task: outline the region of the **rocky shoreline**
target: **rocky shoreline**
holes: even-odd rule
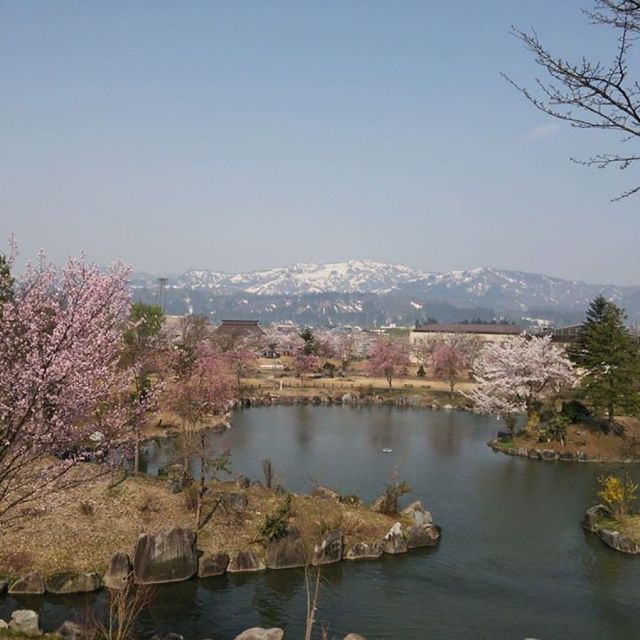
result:
[[[632,459],[604,458],[591,456],[584,451],[579,450],[574,453],[570,451],[565,451],[559,452],[553,449],[537,447],[533,447],[515,446],[512,440],[507,445],[496,437],[486,444],[495,451],[507,455],[525,458],[532,460],[568,462],[612,464],[624,464],[626,465],[640,463],[640,459]]]
[[[616,529],[614,515],[610,509],[604,505],[600,504],[587,510],[581,524],[586,531],[596,534],[605,545],[619,552],[634,555],[640,554],[640,545],[633,540]]]

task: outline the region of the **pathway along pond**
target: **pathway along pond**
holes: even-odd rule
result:
[[[394,469],[415,488],[411,499],[421,499],[444,530],[440,548],[363,563],[345,562],[323,569],[325,584],[318,617],[337,638],[353,630],[372,640],[393,639],[413,640],[522,639],[530,636],[544,640],[626,639],[639,638],[640,559],[613,552],[579,527],[584,511],[593,502],[597,477],[612,467],[588,464],[530,461],[493,452],[486,444],[498,427],[497,421],[468,413],[371,407],[364,408],[292,406],[249,409],[235,414],[233,429],[210,439],[232,450],[233,470],[260,479],[262,458],[271,457],[279,477],[291,491],[309,492],[311,479],[372,501],[380,493]],[[144,623],[146,630],[178,632],[190,640],[206,638],[231,639],[242,630],[255,625],[284,627],[286,638],[302,638],[305,606],[302,574],[297,571],[270,572],[191,581],[162,588]],[[21,606],[38,608],[49,630],[70,616],[70,606],[82,611],[92,600],[48,597],[21,601]],[[151,473],[165,462],[170,442],[151,450],[146,462]],[[10,604],[0,601],[0,616]]]

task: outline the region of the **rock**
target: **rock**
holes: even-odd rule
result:
[[[342,403],[349,404],[357,403],[359,401],[359,397],[358,394],[350,392],[343,395],[341,399]]]
[[[277,484],[274,490],[276,495],[280,497],[285,497],[289,494],[285,487],[281,484]]]
[[[36,594],[40,595],[45,593],[45,582],[42,576],[37,571],[24,575],[11,585],[8,591],[10,595],[32,595]]]
[[[164,633],[154,634],[151,638],[151,640],[184,640],[183,636],[179,634],[171,632]]]
[[[339,502],[341,498],[340,494],[333,490],[329,488],[320,486],[316,486],[312,491],[311,496],[331,500]]]
[[[555,450],[545,449],[540,452],[540,458],[543,460],[550,461],[555,460],[558,458],[558,454]]]
[[[342,560],[343,550],[343,532],[340,530],[333,530],[324,534],[318,543],[314,545],[311,560],[311,564],[316,565],[321,565],[339,562]]]
[[[8,624],[5,620],[1,619],[0,620],[0,631],[9,629],[9,625]]]
[[[612,518],[613,516],[611,509],[604,505],[599,504],[588,509],[586,512],[581,525],[587,530],[593,532],[597,531],[597,523],[604,518]]]
[[[132,565],[128,554],[122,552],[118,552],[112,556],[109,566],[103,577],[104,586],[108,589],[118,590],[124,587],[132,570]]]
[[[101,588],[102,585],[100,576],[96,573],[78,574],[70,572],[64,572],[48,577],[46,583],[46,591],[55,594],[67,594],[88,593],[96,591]]]
[[[243,511],[247,509],[248,505],[248,499],[246,494],[240,493],[230,493],[225,496],[224,502],[227,507],[236,511]]]
[[[378,513],[382,513],[385,505],[386,503],[386,497],[384,496],[379,496],[379,497],[375,499],[371,506],[371,510]]]
[[[86,635],[83,629],[80,625],[75,622],[71,621],[65,621],[55,632],[56,635],[59,636],[64,640],[83,640]]]
[[[407,544],[403,535],[401,524],[397,521],[384,538],[382,542],[383,552],[392,555],[404,553],[407,551]]]
[[[182,492],[186,485],[188,476],[185,469],[184,465],[180,464],[172,464],[167,469],[167,487],[170,493],[176,494]]]
[[[247,477],[242,474],[238,474],[235,479],[235,486],[239,489],[248,489],[250,486],[250,481]]]
[[[28,636],[37,636],[42,635],[39,625],[39,618],[37,612],[30,610],[16,610],[11,614],[11,618],[9,624],[9,628],[12,630]]]
[[[306,566],[306,550],[301,536],[298,530],[294,527],[289,527],[288,533],[280,539],[269,542],[266,547],[266,566],[270,569],[282,569]]]
[[[230,561],[227,569],[228,573],[255,572],[265,570],[266,566],[263,560],[256,552],[251,549],[245,549],[237,552],[231,555]]]
[[[168,583],[190,579],[197,571],[196,536],[193,531],[183,528],[174,528],[161,531],[155,534],[141,534],[138,538],[135,549],[133,562],[135,579],[139,584],[155,584]]]
[[[381,542],[378,542],[371,544],[359,542],[350,546],[344,555],[347,560],[356,560],[373,559],[378,558],[382,555],[383,551]]]
[[[576,459],[580,462],[585,462],[589,460],[589,457],[587,453],[583,451],[577,451],[576,454]]]
[[[284,633],[282,629],[278,628],[265,629],[256,627],[256,628],[247,629],[237,636],[236,636],[234,640],[282,640]]]
[[[640,546],[630,539],[619,532],[611,529],[602,528],[597,530],[597,534],[603,542],[606,545],[620,552],[631,554],[640,554]]]
[[[230,560],[229,555],[225,553],[218,553],[207,556],[204,556],[199,559],[198,574],[199,578],[204,578],[218,576],[224,574],[227,570]]]
[[[431,524],[424,525],[415,525],[410,527],[405,530],[404,535],[408,549],[412,549],[422,547],[430,547],[435,546],[439,543],[441,532],[438,526]]]
[[[343,640],[366,640],[366,638],[365,637],[355,633],[350,633],[346,636],[345,636]]]
[[[519,456],[524,457],[528,457],[528,450],[524,447],[518,447],[516,450],[516,454]]]
[[[0,595],[2,595],[7,591],[8,587],[8,581],[4,579],[0,579]]]
[[[574,457],[573,453],[569,452],[570,451],[566,451],[559,454],[558,459],[561,461],[573,461]]]
[[[528,457],[531,459],[540,459],[540,451],[537,449],[533,449],[533,448],[528,450]]]
[[[454,407],[450,404],[446,404],[441,408],[444,410],[453,410]]]
[[[425,509],[420,501],[415,501],[402,510],[402,514],[407,516],[412,520],[413,524],[423,526],[423,525],[432,524],[433,520],[431,513]]]

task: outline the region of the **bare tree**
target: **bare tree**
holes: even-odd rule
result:
[[[583,12],[592,25],[603,25],[613,29],[617,37],[617,43],[613,59],[608,63],[590,60],[583,56],[579,62],[571,62],[553,54],[542,44],[535,31],[524,32],[514,28],[512,32],[534,56],[536,62],[546,73],[546,79],[536,78],[536,91],[521,86],[506,75],[501,74],[524,95],[536,108],[553,117],[568,122],[574,127],[610,131],[619,134],[621,142],[630,144],[631,150],[627,152],[599,153],[585,160],[573,160],[580,164],[602,168],[614,166],[624,170],[640,160],[638,145],[640,141],[640,86],[638,77],[629,74],[629,61],[633,45],[640,34],[640,0],[595,0],[594,8]],[[640,183],[630,187],[613,200],[620,200],[640,192]],[[637,72],[637,59],[632,59],[633,70]]]

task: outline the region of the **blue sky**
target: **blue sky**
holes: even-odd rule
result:
[[[121,256],[139,270],[170,274],[195,266],[236,272],[302,261],[333,261],[357,256],[438,271],[484,265],[533,271],[589,281],[639,284],[640,196],[615,204],[609,200],[635,181],[633,173],[589,169],[572,164],[568,158],[612,149],[614,139],[557,124],[533,108],[498,75],[502,71],[529,85],[539,71],[508,28],[535,26],[542,40],[567,57],[588,53],[606,56],[611,40],[607,30],[589,27],[580,12],[591,0],[516,2],[504,0],[441,2],[399,0],[171,2],[0,1],[0,239],[15,233],[23,255],[32,255],[42,246],[55,261],[83,251],[100,264]]]

